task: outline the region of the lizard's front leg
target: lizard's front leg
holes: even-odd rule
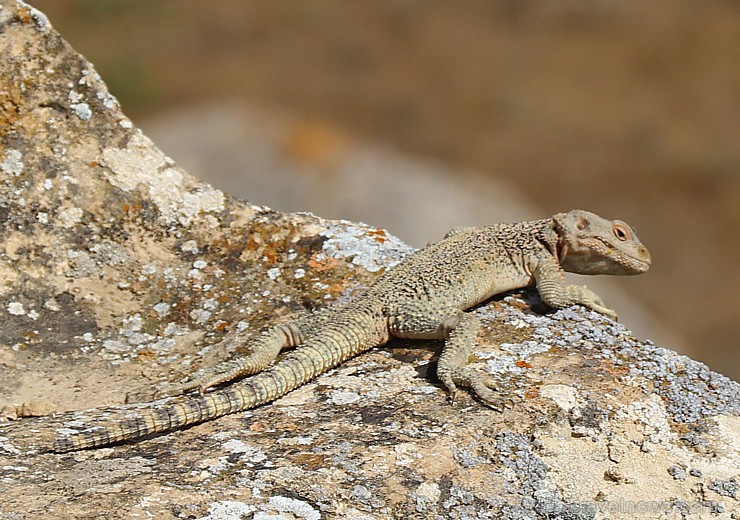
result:
[[[606,307],[601,298],[595,293],[584,286],[566,284],[564,273],[559,264],[551,256],[543,256],[538,258],[532,270],[535,280],[537,289],[543,302],[556,309],[560,309],[577,304],[584,306],[607,316],[614,320],[618,319],[615,311]]]
[[[486,404],[499,411],[503,409],[503,401],[500,393],[492,389],[494,385],[493,380],[465,366],[480,329],[479,320],[474,316],[456,308],[423,301],[408,301],[392,306],[387,310],[390,333],[396,337],[414,339],[445,339],[445,344],[438,362],[437,375],[449,391],[451,399],[455,397],[458,385],[469,388]]]

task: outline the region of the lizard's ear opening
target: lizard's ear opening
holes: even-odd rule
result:
[[[580,210],[573,210],[566,213],[560,213],[553,216],[553,219],[555,223],[556,230],[561,237],[575,234],[579,231],[583,231],[591,228],[592,222],[587,212]]]
[[[582,216],[577,219],[575,226],[576,225],[577,230],[582,230],[586,229],[590,226],[590,222],[589,221],[586,217]]]

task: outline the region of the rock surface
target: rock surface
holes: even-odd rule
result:
[[[7,518],[344,518],[514,518],[737,517],[740,482],[740,385],[691,360],[634,338],[626,328],[578,308],[548,314],[532,291],[507,295],[475,310],[485,324],[473,364],[495,375],[512,397],[513,406],[500,415],[465,395],[452,406],[432,375],[437,342],[395,342],[357,358],[267,406],[133,444],[63,455],[42,453],[57,429],[81,415],[70,411],[119,404],[148,393],[155,385],[237,353],[246,339],[268,322],[286,319],[331,299],[351,298],[409,249],[383,231],[347,222],[326,221],[308,214],[281,214],[236,200],[187,175],[130,124],[91,66],[57,35],[42,14],[14,0],[0,0],[0,311],[0,409],[6,422],[0,429],[0,517]]]

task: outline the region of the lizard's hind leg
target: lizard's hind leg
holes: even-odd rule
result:
[[[480,327],[479,319],[472,314],[462,313],[459,322],[449,333],[438,362],[437,375],[450,392],[450,396],[454,401],[457,385],[470,388],[473,392],[483,403],[492,408],[499,411],[503,410],[505,402],[504,396],[495,389],[495,384],[492,378],[466,366],[471,350],[475,343]]]
[[[295,347],[304,342],[307,336],[315,332],[316,324],[325,321],[317,315],[309,315],[287,323],[274,326],[265,330],[250,343],[250,354],[225,361],[215,366],[197,371],[179,383],[165,385],[157,390],[158,397],[181,395],[194,389],[198,389],[201,394],[211,387],[248,375],[252,375],[262,371],[273,362],[284,348]]]
[[[437,375],[449,391],[451,399],[455,398],[458,385],[471,389],[479,399],[489,406],[499,411],[503,409],[502,395],[494,389],[494,384],[492,379],[465,366],[480,328],[479,320],[475,316],[453,307],[420,301],[411,301],[398,304],[388,310],[390,331],[393,336],[414,339],[445,339],[445,344],[438,362]]]

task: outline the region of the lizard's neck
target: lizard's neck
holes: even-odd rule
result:
[[[561,239],[560,233],[558,233],[557,224],[551,219],[544,219],[539,221],[535,221],[536,229],[533,234],[540,243],[561,263],[567,254],[568,250],[567,242]]]

